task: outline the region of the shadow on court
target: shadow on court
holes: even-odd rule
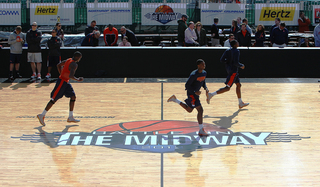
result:
[[[219,120],[213,121],[211,122],[218,126],[225,128],[229,128],[233,125],[239,122],[238,121],[238,120],[233,121],[234,118],[242,111],[249,110],[247,109],[240,109],[238,110],[231,115],[229,116],[224,116],[218,117],[205,115],[204,118],[218,118]]]

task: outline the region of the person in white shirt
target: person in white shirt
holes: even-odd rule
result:
[[[188,27],[185,31],[185,45],[188,46],[199,46],[199,43],[195,40],[197,40],[197,36],[194,30],[194,22],[190,21],[188,25]]]

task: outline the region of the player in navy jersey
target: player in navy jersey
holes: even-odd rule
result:
[[[240,109],[249,105],[249,103],[244,103],[241,98],[241,86],[238,72],[238,68],[244,69],[245,68],[244,64],[239,63],[240,51],[236,48],[240,46],[237,40],[234,40],[230,42],[232,48],[226,50],[223,54],[220,60],[221,62],[225,62],[225,64],[228,75],[225,84],[227,85],[223,88],[220,88],[220,89],[216,91],[211,93],[207,93],[207,102],[209,105],[211,99],[214,95],[221,94],[225,92],[229,91],[233,84],[234,82],[236,85],[236,92],[238,99],[239,103],[239,107]]]
[[[177,99],[175,95],[173,95],[166,101],[171,102],[175,102],[178,104],[188,112],[190,113],[192,112],[194,108],[196,108],[198,112],[197,118],[199,125],[199,135],[202,136],[206,136],[208,135],[204,129],[203,126],[203,109],[200,102],[199,97],[201,93],[200,88],[203,87],[206,91],[207,94],[209,91],[206,85],[205,80],[207,73],[204,69],[205,69],[205,63],[202,59],[198,59],[197,62],[198,69],[194,70],[190,75],[185,85],[187,91],[187,95],[188,97],[185,101],[185,103]]]

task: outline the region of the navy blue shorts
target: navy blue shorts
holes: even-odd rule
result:
[[[54,101],[56,101],[64,96],[69,98],[76,95],[70,83],[64,81],[59,78],[58,79],[54,88],[52,92],[51,93],[51,99]]]
[[[10,53],[10,63],[12,63],[16,64],[20,63],[22,54],[14,54]]]
[[[225,81],[226,86],[231,87],[232,87],[233,83],[240,83],[239,74],[237,73],[231,73],[233,74],[229,74],[227,77],[226,82]]]
[[[61,56],[48,56],[47,63],[47,67],[56,67],[57,65],[61,60]]]
[[[201,106],[200,99],[199,101],[199,96],[195,94],[187,94],[188,97],[185,101],[187,105],[191,108],[195,108],[199,106]]]

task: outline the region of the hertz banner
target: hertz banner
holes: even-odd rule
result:
[[[21,4],[19,3],[0,3],[0,25],[21,25]]]
[[[63,4],[57,3],[30,3],[30,24],[32,24],[32,22],[37,22],[38,25],[54,25],[58,22],[62,24],[63,25],[74,25],[74,4],[72,3],[61,3]]]
[[[286,25],[298,25],[299,14],[300,6],[299,4],[255,4],[255,25],[262,24],[265,26],[270,26],[275,24],[275,18],[279,17],[281,21],[286,23]]]

